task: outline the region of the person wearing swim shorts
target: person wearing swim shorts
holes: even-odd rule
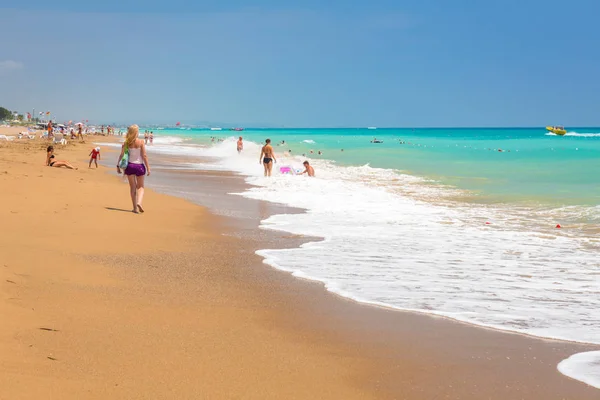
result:
[[[126,136],[125,142],[122,147],[121,153],[118,160],[120,161],[123,157],[126,149],[128,150],[129,154],[128,164],[124,172],[128,179],[133,209],[132,210],[133,213],[143,213],[144,211],[142,204],[144,193],[144,185],[145,175],[150,176],[150,168],[146,152],[144,140],[138,138],[140,128],[136,125],[131,125],[128,129]],[[118,162],[117,167],[118,174],[121,170]]]
[[[270,177],[272,172],[273,163],[276,162],[276,158],[275,158],[273,149],[271,145],[271,140],[266,138],[265,145],[261,148],[261,153],[259,159],[259,164],[262,163],[264,167],[264,177]]]

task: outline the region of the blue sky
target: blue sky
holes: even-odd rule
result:
[[[0,51],[0,106],[21,110],[50,110],[59,120],[86,119],[101,123],[163,123],[208,121],[248,126],[537,126],[551,124],[600,126],[600,30],[596,20],[600,12],[600,0],[555,1],[522,0],[486,1],[465,0],[349,1],[195,1],[172,0],[168,2],[127,0],[98,2],[66,1],[43,1],[11,2],[0,0],[0,34],[4,39]]]

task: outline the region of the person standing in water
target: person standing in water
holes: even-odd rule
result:
[[[243,149],[243,140],[242,136],[240,136],[238,141],[237,142],[237,152],[240,153]]]
[[[262,163],[264,167],[264,177],[270,177],[272,172],[273,163],[276,162],[276,158],[275,158],[273,149],[271,145],[271,140],[266,138],[265,145],[261,148],[261,153],[259,159],[259,163]]]
[[[127,150],[129,155],[128,164],[124,172],[128,179],[130,189],[130,193],[133,207],[132,212],[135,213],[144,212],[142,204],[144,193],[144,183],[145,175],[150,175],[150,168],[146,152],[144,140],[138,139],[139,131],[138,125],[131,125],[128,129],[124,143],[118,161],[117,170],[120,175],[121,171],[119,163]]]

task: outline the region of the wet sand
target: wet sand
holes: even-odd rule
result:
[[[177,173],[184,185],[192,184],[202,188],[205,204],[221,211],[219,217],[185,200],[147,191],[144,216],[131,214],[126,183],[103,170],[87,169],[87,157],[95,138],[57,150],[57,158],[77,162],[80,171],[44,167],[45,143],[0,143],[0,214],[4,225],[0,233],[0,315],[4,316],[0,338],[0,399],[211,398],[342,399],[598,399],[598,391],[558,374],[556,364],[568,355],[594,347],[537,339],[478,328],[448,320],[360,305],[326,292],[321,285],[297,279],[264,265],[254,250],[300,243],[310,238],[293,238],[257,229],[259,219],[284,210],[266,203],[225,195],[245,188],[241,178],[225,173]],[[148,186],[169,178],[168,171],[154,170]]]

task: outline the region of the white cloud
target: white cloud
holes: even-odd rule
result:
[[[11,71],[18,70],[23,68],[23,63],[11,60],[7,60],[5,61],[0,61],[0,72],[6,72]]]

